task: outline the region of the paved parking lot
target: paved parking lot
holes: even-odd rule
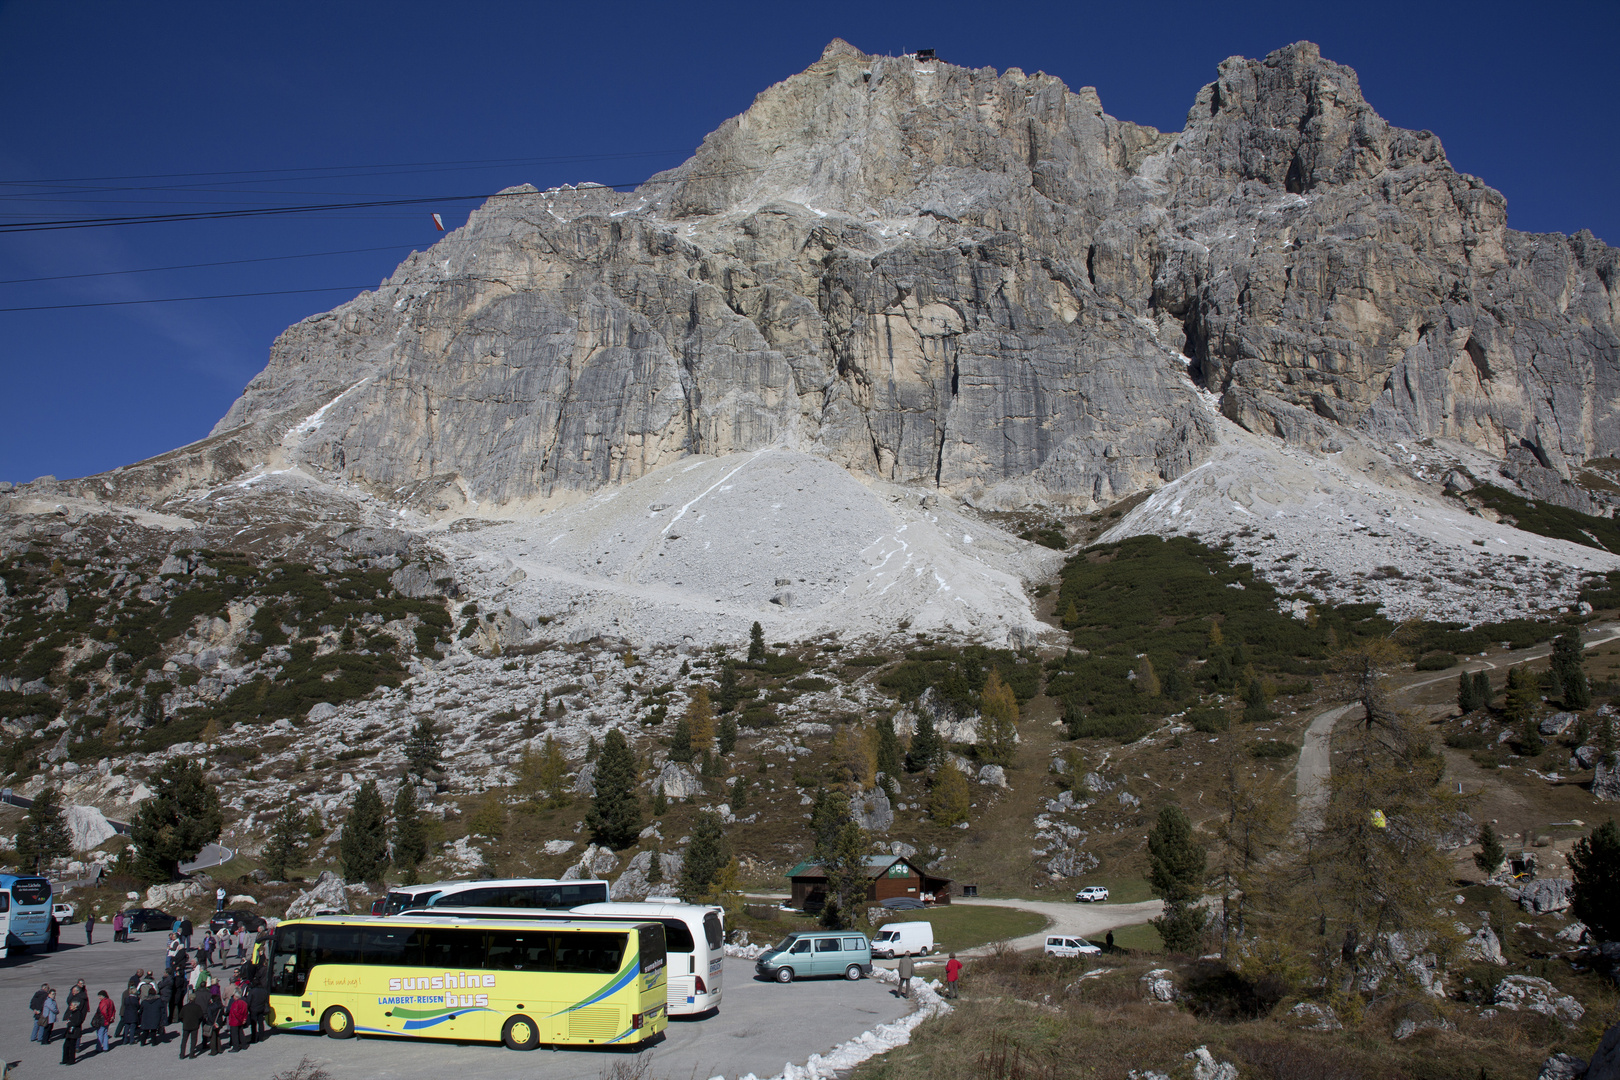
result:
[[[813,980],[784,985],[754,981],[751,961],[727,959],[721,1011],[704,1020],[671,1022],[664,1042],[645,1053],[650,1060],[649,1080],[700,1080],[719,1075],[734,1078],[751,1072],[766,1078],[884,1022],[895,1020],[910,1011],[910,1003],[897,998],[889,985],[871,981]],[[75,1075],[123,1080],[173,1080],[178,1075],[249,1077],[263,1080],[297,1065],[306,1055],[338,1080],[476,1075],[482,1080],[575,1080],[605,1076],[619,1064],[634,1065],[629,1053],[593,1050],[512,1052],[498,1045],[376,1038],[336,1041],[317,1036],[281,1034],[243,1052],[178,1062],[179,1033],[177,1024],[163,1047],[116,1046],[106,1055],[81,1050]],[[61,951],[0,961],[0,1047],[5,1061],[21,1061],[15,1080],[32,1080],[60,1070],[60,1038],[47,1048],[29,1042],[29,998],[45,981],[56,987],[61,1002],[76,979],[85,978],[93,1001],[101,988],[116,997],[138,966],[161,972],[164,934],[148,933],[127,944],[104,941],[85,947],[81,925],[64,928]]]

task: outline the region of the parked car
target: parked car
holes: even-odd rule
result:
[[[872,940],[871,949],[873,957],[890,958],[901,955],[925,956],[933,950],[935,941],[931,923],[925,921],[889,923],[883,926]]]
[[[60,924],[69,924],[75,920],[75,908],[73,904],[64,902],[57,902],[52,905],[52,917]]]
[[[889,910],[923,910],[926,905],[919,900],[907,897],[891,897],[882,901],[880,905]]]
[[[755,962],[758,976],[789,984],[796,978],[820,976],[841,976],[853,982],[871,973],[871,944],[864,935],[852,932],[806,931],[791,934]]]
[[[209,930],[216,932],[234,922],[236,929],[244,928],[255,933],[264,928],[267,922],[263,917],[249,911],[241,910],[232,910],[228,911],[217,911],[210,917]]]
[[[1083,955],[1100,954],[1102,949],[1083,938],[1068,936],[1047,936],[1044,949],[1044,955],[1065,958],[1073,958]]]
[[[1098,886],[1087,886],[1076,892],[1075,896],[1076,902],[1104,902],[1109,900],[1109,891],[1106,887]]]
[[[151,931],[167,931],[172,929],[176,917],[159,909],[147,908],[137,908],[124,911],[127,926],[130,931],[137,933]]]

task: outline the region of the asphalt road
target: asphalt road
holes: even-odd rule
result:
[[[1047,935],[1062,934],[1100,939],[1110,929],[1144,923],[1162,914],[1162,901],[1155,900],[1132,903],[1093,903],[977,898],[953,898],[952,904],[977,905],[1009,907],[1041,914],[1048,919],[1049,925],[1039,932],[1010,940],[1009,944],[1016,950],[1043,949]]]
[[[663,1043],[646,1052],[650,1076],[700,1079],[717,1076],[777,1075],[788,1062],[797,1063],[910,1011],[910,1002],[899,999],[888,985],[869,980],[852,983],[839,979],[803,980],[787,985],[754,981],[752,961],[726,959],[723,1003],[718,1013],[704,1020],[671,1022]],[[564,1080],[632,1073],[643,1058],[624,1051],[586,1050],[512,1052],[499,1045],[374,1038],[339,1041],[287,1032],[240,1053],[201,1058],[178,1066],[187,1075],[262,1079],[293,1068],[306,1056],[339,1080],[477,1075],[480,1080]],[[97,990],[119,991],[137,966],[161,971],[164,934],[148,933],[127,944],[102,941],[86,947],[65,934],[60,952],[27,955],[0,964],[0,1053],[6,1061],[22,1061],[18,1075],[27,1080],[60,1070],[60,1024],[56,1041],[47,1048],[27,1041],[30,1027],[29,999],[44,981],[57,988],[60,1001],[77,978],[85,978],[93,1001]],[[114,1046],[106,1056],[82,1050],[75,1075],[123,1080],[174,1080],[179,1042],[177,1024],[164,1047]]]
[[[180,864],[179,870],[184,874],[189,874],[197,871],[222,865],[235,857],[235,853],[230,849],[217,843],[210,843],[201,850],[193,861]]]

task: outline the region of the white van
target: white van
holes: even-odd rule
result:
[[[1100,954],[1102,950],[1081,937],[1061,936],[1050,936],[1045,939],[1044,955],[1066,958],[1073,958],[1083,955]]]
[[[873,957],[890,958],[901,955],[927,955],[934,949],[935,942],[931,923],[924,921],[889,923],[878,931],[870,944]]]

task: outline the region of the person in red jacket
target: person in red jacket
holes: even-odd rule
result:
[[[959,976],[963,966],[953,951],[949,956],[949,960],[946,966],[947,995],[953,998],[957,996]]]
[[[246,999],[239,993],[234,993],[231,999],[227,1011],[227,1024],[229,1028],[231,1045],[230,1052],[238,1052],[245,1044],[245,1027],[249,1018],[249,1009]]]
[[[109,1049],[111,1031],[118,1018],[118,1008],[114,1005],[106,990],[98,991],[99,997],[95,1009],[95,1015],[93,1023],[100,1052],[105,1054]]]

